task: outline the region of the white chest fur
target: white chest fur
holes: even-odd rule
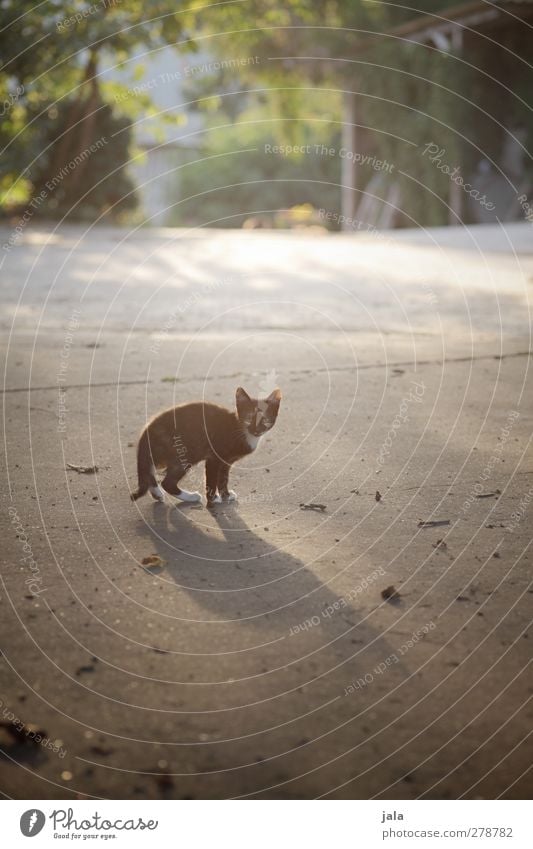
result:
[[[255,451],[259,443],[261,437],[253,435],[246,431],[245,439],[251,452]]]

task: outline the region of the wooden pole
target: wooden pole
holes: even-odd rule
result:
[[[343,157],[341,161],[341,212],[345,219],[342,225],[342,230],[353,230],[353,224],[347,223],[346,219],[354,220],[357,203],[357,194],[356,190],[357,184],[355,166],[353,157]],[[355,92],[345,92],[343,102],[342,148],[355,153],[357,136],[355,122],[356,115]]]
[[[462,222],[461,216],[463,211],[462,198],[463,189],[453,180],[451,180],[449,191],[449,207],[448,222],[450,226],[459,226]],[[451,41],[454,54],[459,56],[463,51],[463,31],[461,27],[457,26],[453,28]]]

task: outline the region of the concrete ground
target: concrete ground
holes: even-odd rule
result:
[[[533,229],[526,223],[502,229],[482,227],[373,236],[263,232],[52,228],[26,231],[20,245],[2,251],[5,457],[0,684],[0,791],[14,798],[522,798],[531,796],[532,658],[531,518],[533,514],[531,331],[530,310],[533,287]],[[250,392],[284,391],[279,421],[257,452],[233,470],[240,502],[208,512],[205,507],[128,500],[135,483],[134,443],[147,417],[171,404],[204,397],[230,406],[240,383]],[[100,467],[95,475],[68,469],[67,464]],[[190,474],[191,489],[202,486],[200,468]],[[388,586],[400,593],[395,600],[381,597]],[[141,564],[151,554],[162,560],[156,567]],[[325,505],[326,510],[303,510],[309,502]]]

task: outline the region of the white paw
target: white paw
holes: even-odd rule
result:
[[[178,493],[177,498],[183,501],[187,502],[196,503],[201,502],[202,498],[201,494],[198,492],[191,492],[183,490],[180,490],[179,495]]]
[[[229,490],[227,495],[224,498],[224,500],[230,502],[234,502],[238,500],[238,497],[236,492],[232,490]]]
[[[152,496],[156,501],[163,502],[165,498],[165,492],[160,485],[156,485],[158,486],[153,486],[149,487],[149,491]]]
[[[213,505],[222,503],[222,499],[220,495],[217,494],[209,501],[207,506],[209,507]]]

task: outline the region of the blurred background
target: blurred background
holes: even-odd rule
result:
[[[409,7],[369,0],[249,0],[206,8],[199,2],[108,0],[84,2],[1,0],[1,110],[0,211],[7,226],[40,219],[127,224],[253,227],[391,228],[521,220],[533,187],[532,149],[533,135],[531,48],[532,2],[448,2],[413,0]],[[106,155],[92,157],[90,147],[99,142]],[[341,211],[327,220],[318,210],[325,208]]]

